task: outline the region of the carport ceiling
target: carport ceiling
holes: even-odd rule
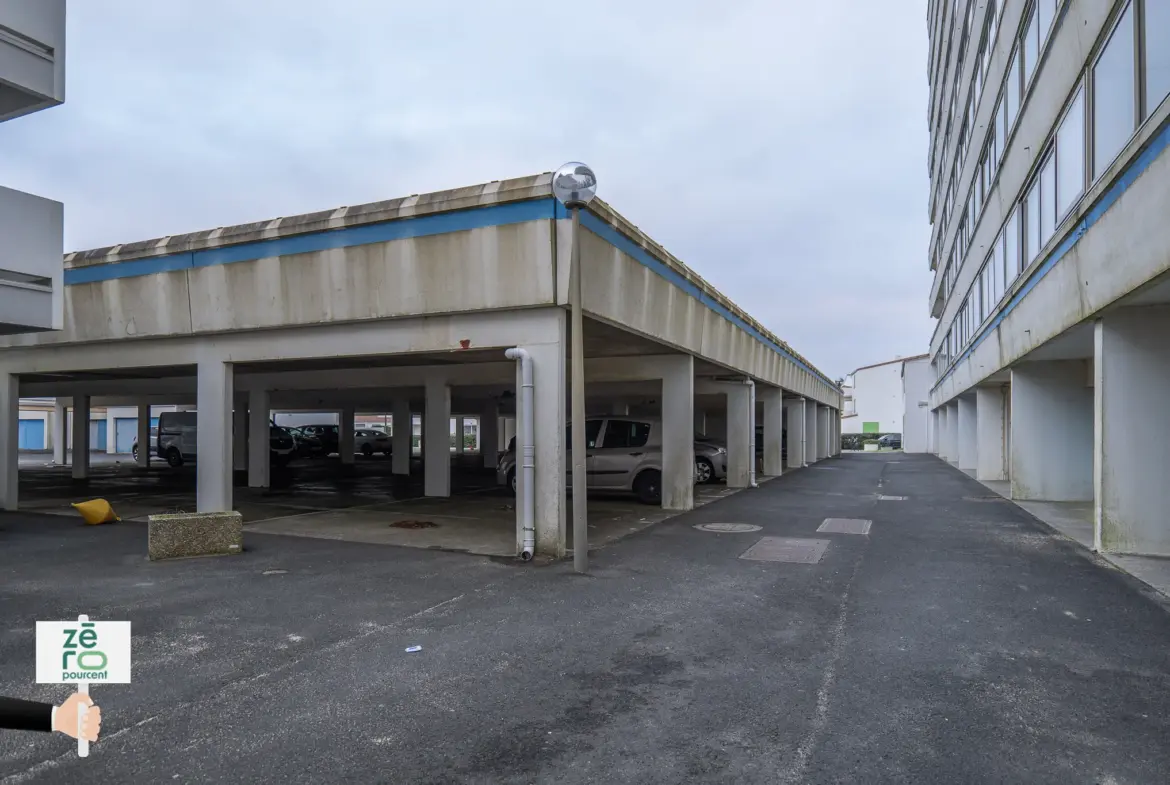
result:
[[[23,383],[86,381],[106,381],[156,379],[189,376],[194,376],[196,372],[196,365],[177,365],[175,366],[161,366],[137,368],[121,368],[98,371],[80,371],[61,373],[28,374],[20,376]]]

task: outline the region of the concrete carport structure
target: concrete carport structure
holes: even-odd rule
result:
[[[543,175],[141,242],[66,255],[65,330],[5,338],[0,363],[0,431],[5,467],[0,489],[5,509],[17,507],[16,431],[18,395],[72,398],[75,404],[194,404],[198,410],[197,506],[201,512],[232,509],[232,471],[246,451],[250,486],[267,484],[268,413],[273,409],[317,407],[347,413],[376,406],[399,415],[424,412],[423,451],[426,495],[450,496],[448,424],[454,409],[484,412],[489,423],[504,391],[519,391],[519,364],[505,359],[504,350],[519,346],[530,356],[534,375],[535,519],[538,552],[557,557],[566,551],[567,316],[571,223]],[[802,449],[789,449],[789,464],[802,465],[838,452],[831,444],[841,392],[827,377],[598,199],[580,216],[587,390],[592,398],[653,393],[664,419],[662,504],[680,511],[693,506],[695,393],[725,396],[730,486],[747,486],[753,478],[754,419],[764,414],[764,473],[777,474],[784,422]],[[409,473],[409,429],[398,428],[393,472]],[[86,476],[83,462],[73,476]]]

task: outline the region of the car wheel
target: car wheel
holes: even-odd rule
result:
[[[361,450],[362,454],[367,458],[372,457],[374,451],[372,446],[368,443],[362,445]]]
[[[639,501],[645,504],[661,504],[661,472],[653,469],[648,469],[639,474],[634,480],[633,489]]]
[[[132,446],[132,456],[135,462],[139,461],[138,460],[138,448],[137,444]]]
[[[699,456],[695,461],[696,483],[701,484],[709,483],[715,481],[715,473],[713,464],[707,459]]]
[[[183,465],[183,459],[180,452],[177,448],[171,447],[166,454],[166,460],[171,467],[179,467]]]

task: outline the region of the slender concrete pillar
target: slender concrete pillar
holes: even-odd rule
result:
[[[830,432],[829,427],[829,407],[818,404],[816,408],[817,414],[817,459],[820,460],[826,459],[829,455]]]
[[[805,428],[806,422],[805,407],[806,403],[804,398],[797,398],[786,401],[787,421],[787,469],[802,468],[805,464]]]
[[[0,467],[0,508],[10,511],[18,510],[19,429],[19,376],[3,372],[0,376]]]
[[[465,441],[466,419],[461,416],[454,418],[455,442],[455,452],[460,455],[465,452]]]
[[[107,406],[105,415],[106,423],[106,442],[104,446],[99,446],[108,454],[116,454],[116,419],[111,408]]]
[[[818,439],[819,435],[818,418],[818,404],[814,401],[806,399],[805,404],[805,448],[804,453],[806,466],[818,461],[819,452]]]
[[[784,404],[782,389],[757,385],[757,397],[762,399],[764,408],[763,423],[763,474],[769,476],[778,476],[783,472]]]
[[[745,488],[749,486],[751,477],[751,466],[755,456],[751,454],[751,437],[752,419],[750,409],[750,391],[747,385],[728,382],[726,398],[726,423],[728,460],[727,479],[727,488]]]
[[[72,470],[71,474],[74,479],[86,479],[89,473],[90,433],[89,423],[90,397],[86,395],[73,396],[72,439]]]
[[[399,397],[394,400],[392,406],[392,474],[397,475],[409,475],[412,446],[412,435],[413,425],[409,397]]]
[[[929,452],[935,455],[939,455],[939,435],[940,409],[935,409],[930,412],[928,419],[928,436]]]
[[[136,462],[140,468],[149,468],[151,453],[150,437],[151,419],[151,407],[149,403],[139,403],[137,409],[137,419],[136,426],[137,434],[138,454]]]
[[[567,516],[566,489],[569,467],[566,460],[566,453],[569,447],[566,437],[568,387],[566,383],[566,314],[561,314],[554,337],[558,342],[552,343],[523,345],[533,364],[534,400],[535,487],[535,519],[537,552],[550,556],[563,557],[566,552]],[[517,453],[522,454],[522,435],[517,433]],[[518,493],[524,493],[522,474]],[[518,377],[517,382],[517,398],[521,397]]]
[[[960,469],[974,471],[977,467],[977,406],[974,396],[964,395],[958,398],[958,450],[959,454],[958,463]]]
[[[1006,472],[1004,387],[981,387],[976,389],[976,407],[977,411],[976,426],[977,432],[976,436],[977,452],[976,479],[983,481],[1001,481],[1007,478]]]
[[[65,465],[67,461],[68,437],[68,398],[57,398],[54,403],[52,444],[54,465],[61,466]]]
[[[1170,381],[1170,306],[1119,308],[1095,323],[1094,423],[1095,547],[1100,551],[1170,557],[1170,484],[1167,480],[1170,463],[1170,413],[1166,405]]]
[[[248,410],[247,397],[236,395],[233,400],[232,452],[233,456],[233,470],[239,472],[246,472],[248,467],[247,449],[248,441],[248,421],[247,414]]]
[[[1011,491],[1013,499],[1053,501],[1093,501],[1094,390],[1087,384],[1091,373],[1083,360],[1022,363],[1011,370]]]
[[[451,456],[450,445],[451,417],[450,413],[451,399],[450,388],[443,379],[430,379],[426,382],[423,445],[424,473],[424,492],[426,496],[441,497],[450,497]]]
[[[948,403],[948,412],[947,423],[948,431],[947,435],[948,449],[948,461],[957,466],[959,462],[959,417],[958,400],[956,399]]]
[[[493,398],[489,398],[485,403],[481,414],[479,423],[478,442],[484,468],[495,468],[498,459],[499,421],[497,401]]]
[[[270,400],[268,390],[253,390],[249,392],[247,408],[247,425],[248,441],[247,454],[248,486],[254,488],[270,487]]]
[[[354,424],[355,412],[354,407],[345,407],[339,413],[339,456],[342,464],[353,464],[355,460],[355,428]]]
[[[690,354],[671,357],[663,373],[661,407],[662,418],[663,466],[661,505],[663,509],[685,511],[694,508],[695,463],[694,448],[694,369],[693,358]]]
[[[232,414],[234,383],[233,365],[214,357],[201,360],[197,367],[197,441],[198,459],[196,463],[197,512],[220,512],[232,510]]]

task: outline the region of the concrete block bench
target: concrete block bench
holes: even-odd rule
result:
[[[158,560],[202,556],[236,554],[242,552],[242,518],[239,512],[165,514],[148,516],[148,556],[150,560]]]

